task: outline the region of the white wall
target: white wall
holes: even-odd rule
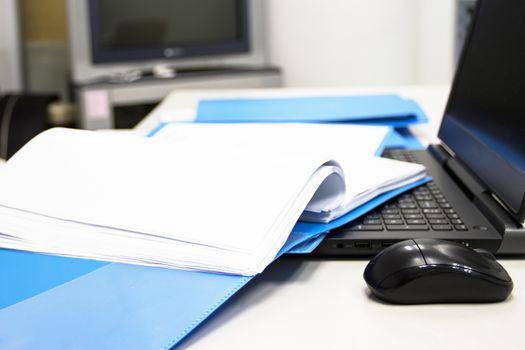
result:
[[[450,82],[453,76],[455,68],[456,30],[456,1],[452,0],[416,0],[418,8],[417,26],[418,30],[416,59],[418,63],[416,78],[416,83],[435,84],[441,84]]]
[[[22,68],[20,50],[20,39],[18,15],[18,0],[0,0],[0,91],[20,91],[23,85],[22,76]]]
[[[453,69],[453,30],[454,0],[267,0],[267,20],[269,56],[272,63],[283,68],[285,86],[391,85],[424,83],[428,84],[445,83],[450,81]]]

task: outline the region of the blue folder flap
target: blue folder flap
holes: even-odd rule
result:
[[[111,264],[98,270],[49,291],[7,308],[0,312],[0,348],[12,349],[169,349],[186,335],[226,300],[249,281],[250,277],[214,274],[119,264]]]
[[[405,128],[392,128],[390,132],[387,134],[376,155],[381,155],[385,148],[395,148],[408,149],[419,150],[424,149],[424,147],[415,136],[413,136],[409,129]]]
[[[107,265],[92,272],[8,307],[0,311],[0,347],[23,349],[60,349],[65,348],[86,349],[169,349],[187,335],[235,293],[254,277],[187,271],[120,264],[99,263]],[[5,251],[20,255],[23,264],[28,267],[34,262],[58,257],[12,251]],[[292,233],[279,255],[309,240],[310,236]],[[13,278],[14,285],[6,284],[3,289],[15,295],[19,286]],[[62,258],[60,262],[70,265],[76,261],[83,265],[85,260]],[[33,266],[33,270],[27,269],[24,274],[29,280],[40,268]],[[9,266],[0,265],[1,272],[9,271]]]
[[[415,101],[404,99],[397,95],[369,95],[335,96],[302,97],[286,98],[248,98],[226,99],[206,99],[199,102],[196,117],[196,122],[351,122],[369,124],[400,126],[428,121],[427,117]]]
[[[394,131],[399,137],[399,139],[398,144],[400,145],[400,149],[401,148],[416,150],[420,150],[425,149],[425,145],[424,147],[417,138],[411,132],[408,128],[395,128]],[[394,146],[390,146],[388,147],[392,147]]]
[[[326,236],[328,234],[327,232],[323,232],[316,236],[311,237],[310,239],[302,243],[297,245],[285,253],[290,254],[307,254],[313,252]]]
[[[13,305],[0,311],[0,346],[7,348],[24,348],[53,349],[64,348],[87,349],[168,349],[179,341],[237,291],[247,283],[252,277],[155,268],[122,264],[114,264],[5,250],[2,262],[9,263],[0,265],[2,276],[8,278],[2,291],[14,296],[10,300]],[[24,293],[24,283],[40,285],[40,290],[51,285],[45,276],[52,280],[57,271],[50,271],[49,267],[55,267],[64,282],[70,282],[50,290],[18,303],[28,293]],[[311,237],[301,234],[292,234],[286,243],[283,252],[303,243]],[[79,278],[68,280],[74,275],[96,267],[100,268]],[[27,279],[16,278],[17,273],[22,273]],[[40,281],[32,278],[40,275],[44,278]],[[38,264],[43,262],[45,267],[41,268]],[[22,269],[18,268],[18,264],[22,264]]]
[[[393,127],[391,130],[386,136],[383,143],[380,148],[376,154],[376,155],[380,156],[383,152],[385,147],[386,148],[405,148],[406,142],[406,141]]]
[[[4,249],[0,249],[0,280],[2,285],[0,295],[0,309],[26,299],[33,296],[70,281],[87,273],[109,264],[108,262],[70,258]]]

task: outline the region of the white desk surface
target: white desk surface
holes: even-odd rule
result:
[[[426,305],[406,306],[389,305],[376,301],[370,296],[362,276],[367,260],[323,260],[299,257],[285,258],[276,262],[233,297],[208,320],[180,344],[181,349],[424,349],[525,349],[525,336],[520,333],[525,327],[525,260],[513,259],[500,259],[500,263],[505,267],[514,280],[514,291],[506,302],[491,304]],[[289,89],[288,94],[357,93],[383,93],[394,92],[418,101],[431,120],[430,124],[412,128],[413,132],[425,142],[434,141],[448,93],[448,87],[413,87],[330,89]],[[231,96],[238,95],[240,91],[183,91],[172,97],[173,106],[182,109],[192,108],[199,97]],[[145,130],[157,123],[156,116],[150,116],[137,127]],[[260,94],[264,91],[248,90],[246,94]],[[263,94],[282,93],[277,90],[267,91]]]

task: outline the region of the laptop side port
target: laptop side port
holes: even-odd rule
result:
[[[371,247],[371,242],[367,241],[361,241],[359,242],[355,242],[354,245],[357,248],[366,249],[370,249]]]

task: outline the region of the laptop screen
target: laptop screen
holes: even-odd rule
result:
[[[518,221],[523,222],[525,218],[525,52],[525,0],[480,0],[469,38],[465,45],[460,64],[457,71],[439,134],[440,139],[455,153],[457,158],[471,169],[509,209]]]

